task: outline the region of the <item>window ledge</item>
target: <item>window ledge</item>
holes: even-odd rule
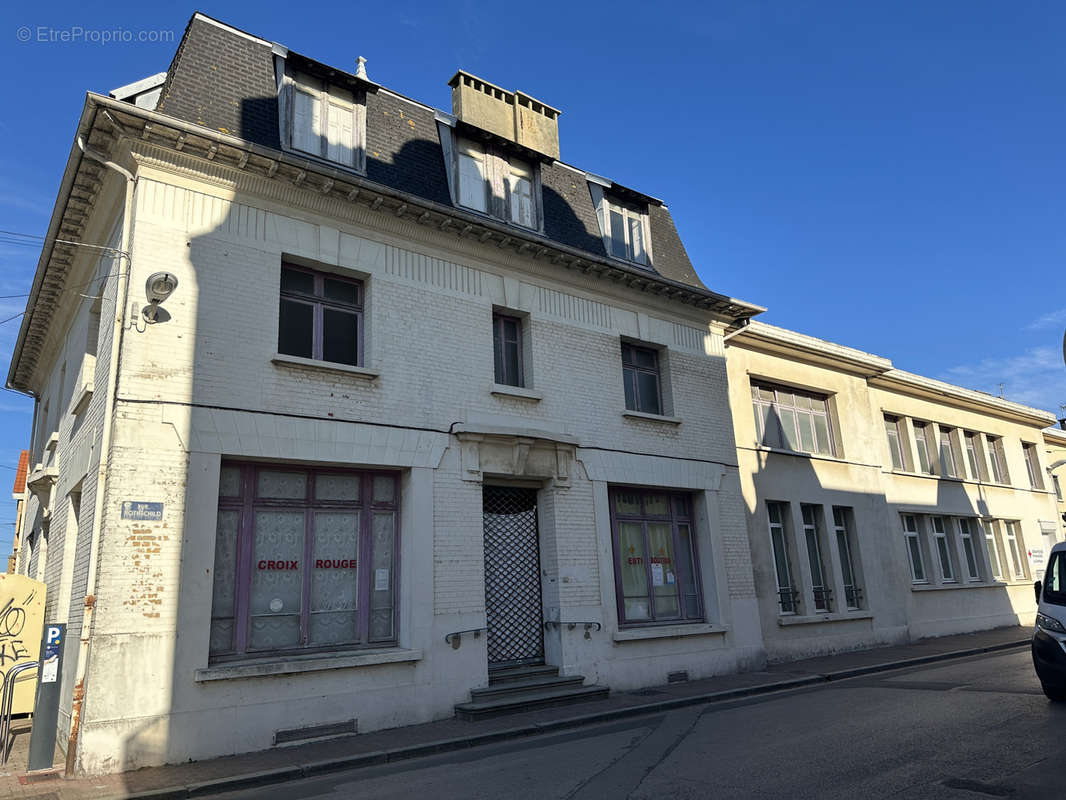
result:
[[[199,683],[220,680],[250,678],[277,675],[296,674],[316,671],[398,663],[416,662],[422,659],[422,650],[390,648],[381,650],[327,654],[318,654],[311,656],[297,656],[276,660],[261,660],[226,663],[195,670],[194,680]]]
[[[650,627],[642,627],[619,630],[613,634],[613,641],[618,642],[639,641],[668,638],[676,638],[705,635],[723,635],[729,632],[730,628],[722,625],[707,623],[695,623],[691,624],[665,625]]]
[[[671,425],[681,425],[682,419],[678,417],[656,414],[654,414],[627,409],[622,412],[623,417],[659,422]]]
[[[854,610],[856,611],[820,613],[813,615],[795,615],[779,616],[777,622],[779,626],[786,627],[796,625],[843,622],[858,620],[873,619],[873,613],[865,610]]]
[[[374,380],[380,376],[380,370],[354,366],[333,362],[324,361],[277,353],[272,356],[272,362],[279,365],[288,366],[296,366],[341,373],[370,380]]]
[[[512,397],[538,402],[543,399],[543,393],[527,388],[493,383],[489,393],[494,395]]]
[[[974,589],[991,588],[1001,588],[1012,585],[1022,585],[1027,583],[1023,581],[1010,583],[1000,581],[990,582],[974,582],[935,584],[912,584],[911,589],[914,592],[944,591]]]
[[[756,445],[754,449],[757,451],[780,454],[802,458],[828,461],[849,464],[857,463],[832,455],[803,451],[796,451],[777,447],[762,445]]]

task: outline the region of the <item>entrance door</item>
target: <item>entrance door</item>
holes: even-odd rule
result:
[[[483,511],[488,662],[491,667],[543,663],[543,635],[539,556],[535,490],[511,487],[483,486]]]

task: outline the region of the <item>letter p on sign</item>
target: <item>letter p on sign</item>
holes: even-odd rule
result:
[[[50,645],[55,643],[59,640],[61,632],[60,628],[53,626],[49,626],[47,631],[46,644]]]

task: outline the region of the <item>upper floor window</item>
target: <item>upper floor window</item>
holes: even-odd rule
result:
[[[758,438],[762,445],[785,448],[799,452],[807,452],[834,455],[827,397],[801,390],[752,382],[752,395]]]
[[[927,423],[921,422],[913,422],[915,441],[920,470],[921,472],[929,474],[934,474],[930,457],[928,437],[928,427]]]
[[[1030,485],[1033,489],[1044,490],[1044,485],[1040,471],[1039,458],[1034,444],[1022,442],[1022,448]]]
[[[954,448],[951,439],[952,429],[941,426],[939,430],[939,452],[941,468],[941,474],[948,477],[958,477],[958,471],[954,454]]]
[[[884,419],[887,439],[890,451],[893,469],[905,469],[905,463],[900,432],[900,421],[898,417],[885,414]]]
[[[360,170],[365,167],[365,100],[362,92],[356,93],[301,73],[297,73],[288,81],[289,115],[288,139],[292,149]]]
[[[362,366],[363,314],[363,284],[359,281],[283,263],[281,273],[278,348],[278,353],[311,359],[355,366]]]
[[[1061,502],[1063,501],[1063,495],[1059,479],[1057,475],[1053,475],[1052,478],[1054,489],[1055,494],[1058,501]]]
[[[663,414],[659,355],[656,350],[623,342],[621,348],[625,401],[626,410],[655,414]]]
[[[642,264],[647,264],[647,255],[645,243],[644,213],[632,206],[624,205],[615,201],[606,201],[605,228],[605,235],[610,244],[610,254],[614,257]]]
[[[969,468],[972,480],[985,480],[986,475],[983,466],[983,461],[980,455],[979,443],[977,434],[972,432],[966,431],[964,437],[967,461]]]
[[[495,383],[518,387],[524,386],[522,358],[522,320],[516,317],[493,313],[494,369]]]
[[[491,148],[465,139],[459,139],[457,145],[458,171],[458,203],[464,207],[494,216],[528,228],[538,228],[537,212],[534,194],[534,168],[522,160],[495,151]]]
[[[1009,475],[1006,464],[1005,452],[1003,446],[1002,437],[987,436],[988,448],[988,452],[992,470],[992,477],[993,481],[1004,484],[1009,483]]]

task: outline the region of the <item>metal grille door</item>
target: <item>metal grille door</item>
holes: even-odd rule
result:
[[[486,486],[483,490],[483,509],[488,663],[492,665],[538,663],[543,660],[542,613],[536,507],[536,490]]]

